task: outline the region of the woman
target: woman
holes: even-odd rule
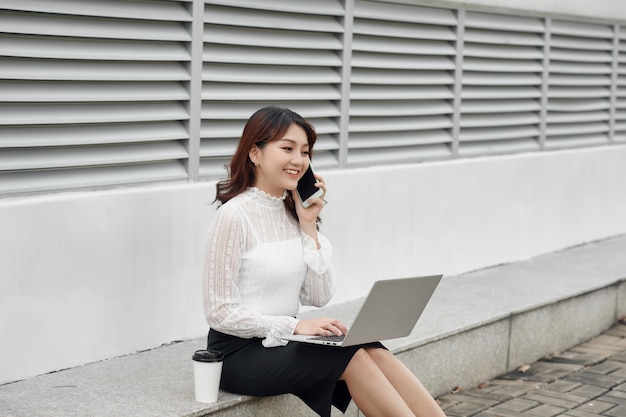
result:
[[[333,273],[330,263],[332,249],[327,239],[318,232],[319,215],[325,203],[321,198],[312,199],[308,208],[302,207],[295,190],[298,181],[308,167],[316,138],[314,128],[299,115],[287,109],[268,107],[254,113],[246,124],[236,152],[232,159],[228,179],[218,183],[216,200],[221,202],[208,238],[204,296],[206,316],[210,327],[207,346],[225,354],[220,388],[234,393],[261,396],[294,393],[322,417],[330,416],[331,404],[344,412],[352,398],[366,416],[445,416],[437,404],[415,376],[379,342],[346,348],[289,342],[284,337],[293,334],[319,335],[344,334],[348,329],[335,318],[295,319],[300,305],[324,306],[334,293]],[[318,186],[327,191],[323,179],[317,175]]]

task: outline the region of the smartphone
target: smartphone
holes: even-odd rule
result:
[[[303,176],[299,181],[297,185],[297,193],[301,202],[303,207],[308,208],[311,204],[306,202],[309,198],[319,198],[323,197],[324,193],[323,189],[316,187],[315,185],[317,181],[314,175],[314,171],[310,163],[308,168],[305,172]]]

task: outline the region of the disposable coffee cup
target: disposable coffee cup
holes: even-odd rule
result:
[[[214,350],[198,350],[193,355],[195,397],[196,401],[204,403],[212,403],[217,401],[223,361],[223,356],[221,352]]]

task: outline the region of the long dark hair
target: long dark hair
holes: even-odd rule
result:
[[[255,166],[248,156],[254,145],[261,149],[269,142],[281,138],[292,124],[300,126],[306,134],[309,147],[309,158],[313,157],[313,147],[316,141],[317,137],[314,127],[301,116],[290,109],[270,106],[256,111],[248,120],[245,125],[236,151],[231,160],[230,165],[226,167],[229,175],[227,179],[218,182],[215,201],[219,201],[223,204],[255,184],[256,176]],[[288,193],[284,203],[288,211],[296,220],[298,219],[295,208],[295,203],[290,193]]]

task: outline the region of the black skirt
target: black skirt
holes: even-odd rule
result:
[[[290,393],[297,396],[322,417],[330,417],[332,404],[344,413],[352,399],[345,382],[339,380],[350,360],[359,348],[386,348],[378,342],[348,347],[337,347],[295,342],[291,341],[285,346],[266,348],[261,344],[263,339],[257,338],[245,339],[225,334],[211,329],[208,336],[208,348],[221,351],[224,357],[220,388],[231,393],[258,396],[270,396]]]

